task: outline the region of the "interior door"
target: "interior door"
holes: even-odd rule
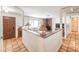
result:
[[[79,18],[76,17],[72,18],[72,30],[73,32],[77,32],[78,30],[78,19]]]
[[[15,17],[3,16],[3,39],[8,39],[16,37],[15,36]]]

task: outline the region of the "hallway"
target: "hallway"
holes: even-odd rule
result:
[[[63,43],[60,49],[59,48],[59,52],[79,52],[79,33],[77,32],[71,32],[69,36],[68,35],[67,39],[65,39],[64,38]]]

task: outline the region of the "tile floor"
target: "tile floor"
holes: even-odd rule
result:
[[[4,48],[3,48],[5,52],[26,52],[24,51],[28,52],[28,51],[25,47],[22,42],[22,38],[21,37],[17,39],[16,38],[8,39],[4,40],[3,44]]]
[[[79,33],[77,32],[71,32],[69,36],[68,35],[67,39],[63,39],[63,43],[60,49],[59,48],[59,52],[79,52]]]
[[[59,52],[79,52],[79,33],[77,32],[71,32],[69,36],[68,35],[67,39],[63,39],[63,43],[59,50]],[[8,39],[4,40],[4,51],[7,52],[23,52],[28,51],[25,47],[22,42],[22,38],[17,38],[19,39],[11,38],[13,39]]]

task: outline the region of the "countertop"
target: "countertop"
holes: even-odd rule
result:
[[[27,31],[33,33],[33,34],[38,36],[42,38],[46,38],[52,35],[53,35],[58,32],[62,30],[62,29],[57,30],[52,32],[53,31],[48,31],[44,33],[47,33],[43,36],[41,35],[41,31],[36,30],[32,29],[34,30],[30,29],[27,29],[27,27],[23,27],[22,30]]]

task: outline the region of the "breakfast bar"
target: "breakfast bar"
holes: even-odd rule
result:
[[[40,33],[40,31],[36,31],[28,29],[24,27],[22,29],[22,35],[23,33],[22,40],[26,48],[31,52],[54,52],[58,51],[62,44],[62,30],[61,29],[51,32],[53,31],[46,32],[46,34],[42,36]]]

